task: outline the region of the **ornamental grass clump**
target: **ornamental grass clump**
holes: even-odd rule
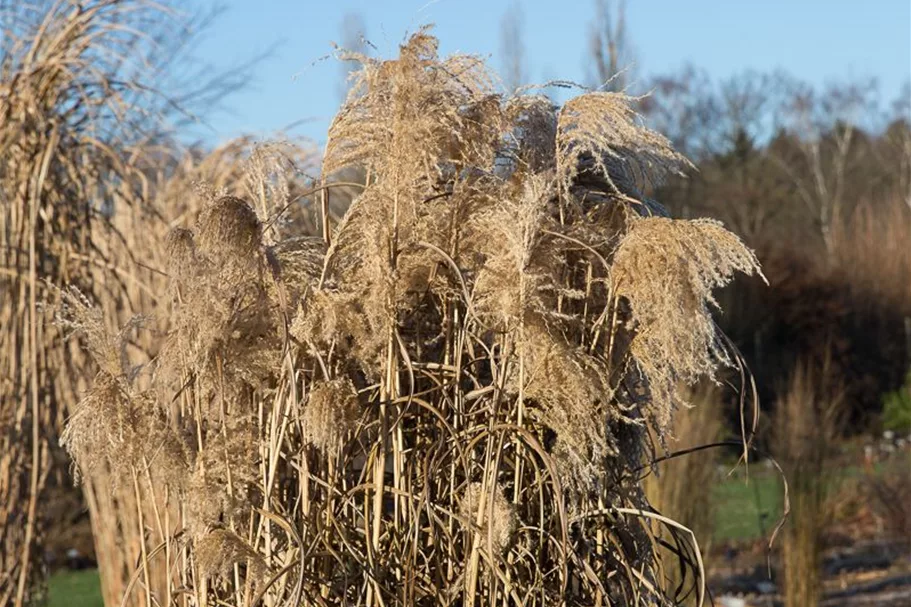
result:
[[[169,2],[134,0],[59,0],[52,2],[3,2],[0,8],[0,358],[0,604],[20,606],[40,602],[45,584],[46,482],[55,475],[56,439],[64,418],[71,413],[93,370],[74,341],[65,341],[42,305],[55,299],[57,287],[76,286],[101,306],[97,312],[108,327],[122,325],[133,313],[145,311],[161,278],[146,271],[143,244],[154,238],[153,212],[147,198],[162,174],[169,173],[168,161],[172,148],[167,119],[194,106],[199,95],[220,91],[198,79],[179,105],[160,91],[167,89],[173,64],[186,57],[182,51],[193,37],[189,21]],[[120,378],[118,349],[93,348],[105,373],[93,391],[98,404],[108,403],[128,428],[139,420],[128,421],[127,400],[133,400]],[[114,502],[111,492],[85,484],[85,494],[93,522],[99,520],[95,499]],[[129,229],[142,217],[142,233]],[[104,442],[95,451],[116,448]]]
[[[364,174],[362,189],[339,220],[324,215],[320,236],[269,229],[287,207],[254,208],[240,198],[212,198],[192,228],[173,232],[167,241],[171,284],[168,339],[149,374],[156,400],[146,405],[165,416],[189,454],[185,481],[149,486],[177,498],[181,510],[162,543],[145,551],[143,568],[169,572],[171,594],[154,596],[160,604],[297,605],[636,605],[671,604],[675,590],[663,587],[657,543],[659,525],[691,548],[680,552],[705,596],[697,544],[687,528],[650,510],[638,480],[655,450],[649,435],[666,436],[678,400],[676,382],[690,382],[733,360],[710,319],[711,289],[726,283],[735,272],[758,273],[756,258],[737,238],[715,223],[658,217],[664,210],[642,194],[652,181],[688,166],[663,137],[642,126],[625,94],[585,92],[560,109],[540,95],[501,96],[484,62],[473,56],[438,57],[436,39],[425,29],[411,37],[392,61],[348,55],[361,64],[348,97],[329,129],[320,190],[332,193],[336,174]],[[69,431],[74,440],[90,426],[75,418]],[[148,467],[166,464],[149,454]]]

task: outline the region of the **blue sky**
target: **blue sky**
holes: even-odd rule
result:
[[[501,16],[515,0],[221,0],[227,9],[212,27],[196,51],[200,58],[219,67],[241,62],[271,48],[273,52],[258,65],[253,83],[228,101],[231,111],[214,114],[202,136],[214,142],[247,132],[264,137],[297,122],[294,132],[322,142],[329,122],[339,103],[340,68],[333,59],[322,59],[332,51],[331,42],[341,42],[341,24],[346,13],[360,13],[366,25],[367,36],[380,56],[393,56],[405,35],[426,23],[435,23],[443,54],[459,51],[486,55],[497,68]],[[903,83],[911,77],[911,0],[629,0],[628,28],[635,49],[637,77],[677,70],[689,61],[719,79],[747,69],[770,71],[778,67],[815,84],[847,77],[876,77],[886,100],[898,98]],[[537,81],[560,78],[582,81],[585,76],[584,60],[594,8],[594,0],[518,0],[523,14],[526,55],[531,78]]]

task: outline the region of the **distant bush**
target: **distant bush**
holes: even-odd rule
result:
[[[904,385],[899,389],[889,393],[884,397],[883,402],[882,424],[884,429],[900,433],[911,432],[911,371],[909,371]]]
[[[882,471],[870,475],[864,484],[865,494],[873,511],[882,522],[884,531],[892,538],[899,538],[911,541],[911,457],[904,453],[898,453],[893,460],[889,461]]]

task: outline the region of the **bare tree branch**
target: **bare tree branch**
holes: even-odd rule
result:
[[[595,0],[596,17],[590,35],[589,55],[586,61],[590,86],[611,91],[623,91],[630,79],[634,53],[628,35],[626,14],[627,0]]]

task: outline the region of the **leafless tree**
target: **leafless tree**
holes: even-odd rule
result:
[[[807,85],[798,83],[790,92],[784,109],[786,122],[799,141],[798,149],[803,170],[797,170],[792,159],[781,159],[781,166],[791,175],[800,198],[813,216],[829,254],[834,250],[834,228],[837,222],[844,218],[846,201],[845,191],[857,157],[855,150],[860,125],[864,124],[866,118],[876,114],[875,96],[877,89],[876,82],[868,80],[829,84],[821,93]]]
[[[761,146],[777,124],[777,75],[747,71],[718,82],[711,79],[706,72],[687,65],[682,71],[652,78],[645,88],[650,94],[643,99],[643,112],[653,128],[667,135],[677,147],[699,165],[700,169],[674,184],[673,193],[666,192],[677,212],[685,216],[704,213],[721,219],[751,243],[757,243],[764,237],[773,221],[787,205],[787,191],[794,187],[781,175],[781,170],[765,157]]]
[[[641,108],[653,128],[668,137],[675,147],[694,161],[698,161],[720,149],[721,144],[718,140],[717,118],[721,111],[717,97],[714,92],[714,84],[705,70],[687,64],[680,72],[656,76],[650,79],[644,88],[649,94],[643,98]]]
[[[365,53],[368,49],[366,34],[366,25],[361,13],[349,12],[344,15],[340,28],[341,38],[340,46],[343,50],[355,53]],[[339,63],[341,72],[337,89],[339,98],[344,100],[349,89],[349,76],[355,67],[355,62],[344,61]]]
[[[727,147],[733,147],[741,136],[748,136],[753,142],[774,123],[776,113],[774,75],[749,70],[730,77],[721,82],[719,88],[719,102],[721,111],[719,127],[723,133],[724,143]]]
[[[595,0],[595,18],[590,35],[589,54],[586,61],[590,84],[595,87],[603,87],[614,92],[624,90],[629,80],[634,55],[627,29],[627,0]]]
[[[500,44],[501,73],[505,86],[510,90],[514,90],[526,83],[528,78],[524,40],[524,16],[521,6],[518,2],[512,2],[501,19]]]
[[[895,156],[899,159],[898,188],[906,205],[911,209],[911,79],[904,83],[898,97],[892,105],[892,125],[903,124],[905,128],[892,130],[897,133],[892,139],[896,152]]]

